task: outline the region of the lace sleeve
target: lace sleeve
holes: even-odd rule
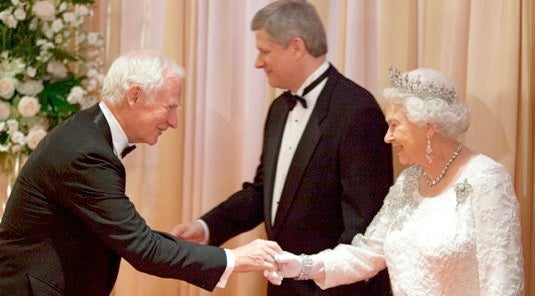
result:
[[[340,244],[336,248],[323,251],[313,256],[313,261],[320,260],[323,264],[323,272],[313,279],[317,285],[323,289],[351,283],[370,278],[386,267],[383,249],[383,244],[384,238],[394,218],[395,209],[399,204],[400,193],[403,181],[403,173],[391,188],[385,199],[381,209],[374,218],[368,227],[364,235],[358,233],[353,239],[351,245],[347,244]]]
[[[510,176],[501,165],[496,164],[486,172],[483,172],[475,178],[475,184],[473,200],[478,267],[481,295],[496,296],[522,295],[523,287],[523,263],[520,236],[519,209]]]

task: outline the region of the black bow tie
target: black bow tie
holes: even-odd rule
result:
[[[307,104],[305,99],[303,97],[296,95],[293,94],[289,91],[287,91],[283,93],[284,98],[289,107],[290,112],[293,109],[297,103],[298,102],[302,104],[303,108],[307,109]]]
[[[322,74],[306,87],[303,92],[302,96],[295,95],[293,94],[289,91],[284,92],[283,94],[284,98],[288,105],[291,112],[297,103],[298,102],[302,104],[303,108],[307,109],[307,103],[304,97],[307,94],[312,90],[327,77],[330,71],[329,71],[331,67],[329,65],[329,68]]]
[[[121,158],[123,158],[129,153],[137,147],[134,145],[130,145],[132,146],[129,146],[123,149],[123,151],[121,153]]]

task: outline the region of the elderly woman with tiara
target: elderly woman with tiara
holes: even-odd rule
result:
[[[281,277],[292,277],[303,280],[312,280],[323,289],[370,278],[383,269],[388,268],[394,295],[431,295],[464,296],[471,295],[492,296],[523,295],[523,263],[520,236],[519,211],[517,201],[510,176],[504,167],[490,158],[466,147],[457,139],[469,126],[470,116],[467,107],[459,101],[452,83],[443,75],[431,69],[417,69],[405,74],[390,68],[391,87],[384,90],[386,120],[389,127],[384,140],[391,144],[401,164],[411,165],[403,170],[390,190],[381,209],[363,235],[358,233],[353,239],[351,245],[342,244],[331,250],[326,250],[314,255],[295,255],[287,252],[276,256],[279,266],[279,274],[266,274],[272,283],[280,282]]]

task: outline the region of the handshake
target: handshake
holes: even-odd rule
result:
[[[320,270],[318,264],[315,264],[310,256],[304,255],[297,256],[289,252],[283,251],[276,242],[261,239],[257,239],[249,243],[231,250],[235,260],[234,272],[263,271],[264,276],[274,285],[281,285],[283,278],[294,278],[298,280],[310,279],[311,272]],[[172,234],[178,238],[197,243],[206,244],[207,241],[204,229],[200,222],[196,221],[191,223],[178,225],[173,229]]]
[[[235,258],[235,272],[262,271],[265,277],[274,285],[281,285],[283,278],[293,278],[299,280],[307,280],[312,267],[312,262],[310,257],[305,255],[298,256],[286,251],[282,251],[276,242],[258,239],[247,244],[232,250]]]
[[[297,280],[304,280],[309,279],[310,274],[313,264],[312,259],[306,255],[302,255],[298,256],[293,254],[285,251],[275,255],[274,259],[277,265],[277,270],[264,270],[264,275],[272,284],[277,285],[281,285],[283,278],[293,278]]]

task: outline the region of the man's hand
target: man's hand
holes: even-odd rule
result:
[[[277,265],[274,258],[275,254],[282,253],[282,250],[276,242],[258,239],[257,239],[249,243],[240,247],[231,250],[235,257],[235,265],[234,272],[245,272],[266,270],[270,272],[277,272]]]
[[[194,220],[193,222],[176,225],[170,233],[180,239],[196,243],[202,244],[206,244],[206,235],[202,226],[200,222]]]

